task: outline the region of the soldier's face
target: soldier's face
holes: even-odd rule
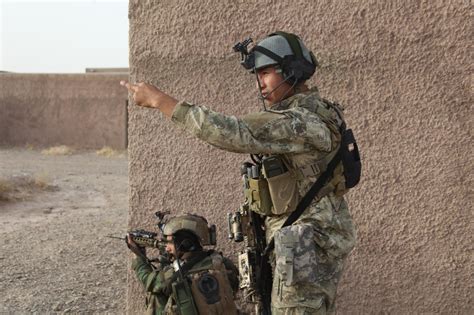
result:
[[[176,251],[173,239],[173,237],[169,235],[165,237],[167,241],[165,249],[167,253],[171,255],[172,257],[176,257]]]
[[[262,95],[267,103],[270,105],[277,103],[290,96],[294,94],[294,90],[292,89],[292,85],[287,82],[283,82],[284,80],[282,74],[278,72],[273,66],[268,67],[257,70],[257,74],[260,85]],[[259,87],[257,81],[257,90]]]

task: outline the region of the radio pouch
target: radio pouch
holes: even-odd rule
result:
[[[342,161],[344,170],[345,184],[346,189],[352,188],[356,186],[360,181],[361,169],[361,165],[360,156],[357,143],[356,144],[355,138],[351,129],[347,129],[342,132],[342,145],[341,143],[342,151],[341,157]]]

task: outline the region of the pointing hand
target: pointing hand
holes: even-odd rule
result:
[[[120,81],[120,84],[128,89],[132,94],[133,99],[137,105],[145,107],[156,108],[163,112],[166,116],[171,117],[173,112],[174,108],[178,102],[177,100],[158,89],[157,87],[147,83],[141,82],[137,84],[133,84],[126,81]]]

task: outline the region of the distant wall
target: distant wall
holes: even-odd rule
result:
[[[131,0],[129,9],[130,25],[130,66],[132,79],[153,82],[175,97],[210,107],[214,110],[237,116],[262,109],[257,99],[254,78],[239,65],[239,56],[231,51],[233,44],[249,36],[259,40],[276,29],[299,33],[319,59],[321,66],[310,83],[319,87],[323,96],[344,104],[348,124],[355,132],[362,152],[363,172],[362,183],[348,194],[348,200],[358,231],[358,244],[350,257],[338,291],[338,314],[473,314],[472,296],[473,203],[474,155],[472,142],[473,112],[472,1],[413,0],[391,1],[359,0],[316,1],[312,0],[252,1],[214,0],[192,1],[151,1]],[[234,257],[239,247],[226,239],[226,213],[235,210],[242,200],[239,166],[249,156],[222,151],[203,143],[177,128],[156,110],[139,108],[130,104],[129,180],[130,186],[130,227],[154,228],[153,210],[170,210],[175,213],[198,212],[218,225],[218,243],[225,253]],[[143,289],[130,273],[128,296],[129,314],[139,314],[144,302]]]
[[[128,78],[128,74],[24,74],[2,73],[0,77],[0,145],[9,146],[22,146],[26,144],[43,147],[57,145],[66,145],[76,148],[99,148],[105,146],[121,149],[126,148],[127,142],[126,106],[127,96],[127,91],[119,85],[119,81]]]

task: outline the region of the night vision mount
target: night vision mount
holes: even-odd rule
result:
[[[240,62],[243,67],[248,70],[252,70],[255,66],[255,56],[253,52],[252,51],[248,52],[248,45],[254,41],[250,38],[246,38],[243,42],[239,42],[233,46],[234,53],[235,52],[240,52],[241,54],[241,60]]]
[[[158,221],[156,225],[159,229],[159,230],[161,233],[164,226],[167,221],[168,218],[167,217],[170,213],[170,211],[158,211],[154,213]]]

